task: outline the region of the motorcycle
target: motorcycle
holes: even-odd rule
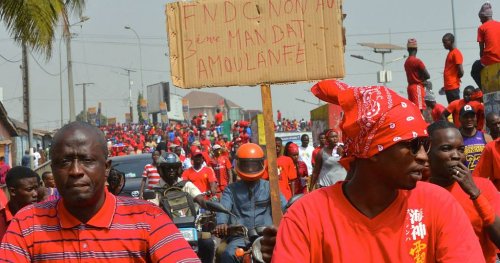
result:
[[[245,245],[238,247],[235,251],[235,255],[239,262],[244,263],[264,263],[264,260],[262,259],[261,244],[260,242],[263,236],[263,231],[268,226],[260,226],[250,229],[242,225],[232,225],[228,226],[226,238],[237,237],[243,238]],[[299,194],[292,197],[287,203],[283,212],[284,214],[292,204],[303,196],[303,194]],[[215,262],[220,263],[220,256],[223,252],[226,246],[222,245],[217,249]],[[237,218],[236,216],[233,217]]]
[[[207,209],[206,210],[200,208],[196,214],[187,213],[182,216],[170,217],[180,232],[196,253],[198,253],[198,240],[201,239],[207,240],[212,238],[212,232],[215,228],[216,224],[216,212],[225,213],[234,216],[231,212],[225,209],[219,202],[205,201]],[[156,199],[156,192],[160,192],[165,189],[156,186],[152,191],[145,191],[143,195],[145,200]],[[204,193],[204,195],[211,196],[210,192]],[[169,212],[165,211],[169,214]]]

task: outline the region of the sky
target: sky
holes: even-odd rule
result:
[[[103,1],[88,1],[83,15],[91,19],[70,28],[73,35],[71,46],[74,84],[90,82],[95,84],[87,87],[87,107],[97,106],[98,101],[103,104],[103,114],[109,117],[117,117],[119,121],[124,122],[124,113],[128,111],[128,78],[123,68],[135,70],[131,74],[134,106],[141,86],[139,49],[142,53],[143,82],[145,86],[163,81],[170,82],[170,67],[166,28],[165,5],[169,1],[161,0],[107,0]],[[368,1],[364,0],[349,0],[343,2],[343,11],[347,16],[343,23],[346,30],[345,73],[344,82],[356,86],[377,84],[376,72],[382,69],[379,65],[351,57],[352,53],[379,62],[382,57],[368,48],[357,45],[364,42],[389,43],[405,47],[408,38],[416,38],[419,46],[418,56],[425,64],[430,73],[438,103],[447,105],[445,97],[437,95],[437,91],[443,84],[442,75],[447,51],[443,48],[441,40],[444,33],[453,32],[452,1],[421,0],[417,1],[393,0]],[[69,121],[69,115],[65,44],[60,44],[60,26],[54,42],[53,54],[49,60],[37,53],[31,53],[29,60],[33,124],[35,128],[51,130],[60,127],[61,119],[60,73],[62,67],[63,121]],[[22,121],[22,82],[20,66],[21,50],[6,31],[4,24],[0,24],[0,54],[12,63],[0,57],[0,86],[3,90],[3,103],[10,117]],[[463,53],[465,74],[462,80],[462,91],[465,86],[474,84],[469,72],[472,64],[480,56],[476,38],[477,28],[480,24],[477,14],[484,1],[472,0],[468,1],[454,1],[456,38],[457,46]],[[280,110],[285,118],[309,119],[309,112],[317,106],[318,100],[308,91],[314,82],[283,85],[272,85],[273,111]],[[246,109],[262,109],[259,86],[244,87],[205,88],[201,91],[218,93]],[[406,97],[406,78],[403,67],[404,60],[399,60],[389,65],[394,80],[387,85]],[[75,86],[75,106],[77,114],[83,107],[82,90],[80,86]],[[406,49],[387,55],[387,60],[397,59],[407,54]],[[498,20],[500,1],[492,1],[494,19]],[[184,96],[190,91],[173,87],[170,92]],[[141,46],[132,30],[124,29],[126,25],[132,27],[140,37]],[[76,14],[72,19],[72,23],[80,21]],[[62,65],[58,62],[61,54]],[[309,104],[296,99],[306,100]]]

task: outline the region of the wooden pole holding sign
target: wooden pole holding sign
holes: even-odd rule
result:
[[[344,77],[344,52],[345,48],[342,7],[343,0],[299,0],[293,1],[271,0],[207,0],[199,1],[187,0],[167,4],[166,9],[171,78],[174,85],[186,89],[206,87],[239,86],[252,86],[261,84],[261,90],[270,184],[273,223],[278,226],[282,217],[277,171],[274,128],[270,84],[283,83],[293,83],[299,81],[311,81]]]
[[[267,153],[268,169],[269,178],[270,186],[270,190],[273,224],[278,227],[282,217],[280,197],[280,193],[278,181],[277,170],[277,163],[276,148],[273,117],[272,102],[270,84],[261,84],[261,92],[263,112],[265,132],[266,148]]]

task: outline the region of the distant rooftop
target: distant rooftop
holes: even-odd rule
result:
[[[196,91],[192,91],[185,96],[184,95],[184,99],[187,99],[189,102],[189,107],[192,108],[205,108],[216,107],[219,105],[220,101],[225,99],[226,103],[229,108],[242,108],[242,107],[227,99],[215,93],[208,92],[204,92],[195,90]]]

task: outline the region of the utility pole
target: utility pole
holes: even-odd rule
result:
[[[78,83],[80,84],[75,84],[75,86],[82,86],[83,88],[83,118],[84,122],[88,122],[87,114],[86,99],[86,86],[89,85],[94,85],[94,83]]]
[[[75,98],[74,94],[73,77],[72,71],[71,50],[71,34],[69,30],[69,25],[65,25],[64,28],[64,35],[66,43],[67,61],[68,83],[69,106],[70,123],[76,120],[75,109]]]
[[[136,72],[136,71],[128,69],[122,69],[126,71],[128,76],[129,94],[129,108],[130,120],[132,124],[133,122],[133,111],[132,94],[132,89],[130,75],[131,72]]]
[[[23,107],[24,121],[27,125],[28,129],[28,145],[30,153],[30,166],[33,170],[33,158],[31,158],[33,151],[32,147],[33,143],[33,135],[32,128],[31,113],[30,109],[31,109],[30,91],[29,78],[28,54],[28,48],[25,43],[22,43],[22,64],[21,69],[22,67],[23,91]]]
[[[454,0],[451,0],[452,16],[453,33],[455,39],[455,43],[457,43],[456,26],[455,19],[455,15]]]

